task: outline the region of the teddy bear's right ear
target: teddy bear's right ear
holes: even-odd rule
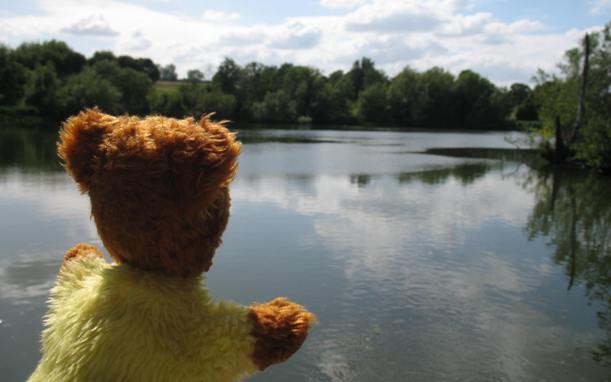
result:
[[[77,115],[69,118],[64,124],[60,132],[60,141],[58,145],[58,154],[68,172],[72,176],[79,186],[81,192],[86,193],[89,189],[91,183],[91,179],[100,160],[100,146],[106,133],[111,127],[114,117],[104,114],[99,109],[95,108],[83,111]]]

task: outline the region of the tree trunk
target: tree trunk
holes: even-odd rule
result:
[[[579,102],[575,123],[571,132],[566,141],[567,145],[571,145],[577,140],[580,130],[582,126],[585,115],[585,102],[587,86],[587,82],[589,67],[589,62],[590,48],[589,37],[587,33],[584,38],[584,56],[580,87]]]
[[[555,123],[555,146],[553,158],[554,163],[558,164],[562,164],[566,163],[567,159],[571,154],[571,146],[577,141],[585,116],[585,103],[587,87],[587,83],[589,68],[590,45],[588,33],[584,38],[584,57],[580,85],[579,102],[575,121],[573,127],[563,127],[558,116],[556,116]]]
[[[555,142],[554,159],[553,159],[556,164],[561,164],[566,162],[566,157],[567,151],[562,132],[562,126],[560,122],[560,118],[556,115],[555,122]]]

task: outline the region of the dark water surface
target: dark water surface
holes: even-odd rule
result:
[[[241,133],[244,143],[239,175],[232,188],[232,217],[207,282],[213,295],[246,304],[284,295],[316,312],[320,321],[301,351],[289,361],[254,377],[251,381],[601,381],[611,376],[611,273],[611,184],[608,179],[569,172],[538,172],[516,162],[419,154],[428,148],[472,147],[487,148],[512,148],[504,140],[505,133],[421,133],[275,130]],[[0,380],[24,381],[39,359],[38,343],[48,290],[53,285],[64,250],[81,241],[102,246],[89,215],[89,204],[55,160],[55,136],[31,132],[0,132]]]

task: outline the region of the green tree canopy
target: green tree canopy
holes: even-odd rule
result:
[[[65,42],[54,40],[43,42],[23,43],[14,52],[16,60],[22,65],[32,70],[41,65],[52,65],[58,77],[62,77],[78,73],[82,70],[86,63],[86,59],[83,55],[72,50]]]
[[[178,77],[176,73],[176,69],[175,65],[171,64],[158,68],[160,75],[159,79],[166,81],[175,81],[179,78]]]
[[[585,111],[580,126],[577,126],[577,114],[579,103],[581,75],[583,71],[584,44],[566,52],[563,60],[558,66],[560,74],[552,74],[539,71],[536,77],[537,85],[533,92],[544,127],[538,132],[544,137],[552,137],[558,120],[562,135],[567,139],[574,159],[580,160],[592,167],[608,171],[611,171],[611,22],[601,31],[590,35],[588,40],[590,55],[584,102]]]
[[[15,105],[23,96],[25,92],[25,85],[27,78],[25,69],[21,64],[17,62],[11,51],[8,47],[0,44],[0,105]]]

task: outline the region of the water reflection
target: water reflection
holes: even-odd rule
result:
[[[59,256],[49,256],[49,254],[38,254],[42,257],[23,257],[15,259],[9,263],[5,264],[0,263],[0,296],[4,299],[8,299],[17,304],[27,304],[40,297],[46,297],[55,280],[57,271],[60,265]],[[61,256],[61,252],[57,254]]]
[[[604,199],[610,185],[600,178],[536,172],[514,162],[518,158],[507,151],[483,149],[466,158],[444,156],[448,151],[417,154],[433,147],[470,147],[506,148],[502,134],[462,134],[278,131],[260,134],[244,145],[240,171],[232,189],[232,218],[207,282],[214,295],[247,304],[282,294],[308,305],[322,321],[301,351],[288,363],[270,369],[251,381],[538,380],[600,380],[608,376],[610,326],[609,201]],[[0,143],[17,149],[0,147],[0,318],[0,369],[4,371],[3,380],[23,380],[37,359],[38,338],[47,290],[55,278],[61,253],[76,242],[86,241],[101,245],[89,217],[89,203],[56,164],[54,136],[35,138],[36,134],[19,132],[7,140],[0,133]]]
[[[62,171],[57,155],[56,150],[57,132],[49,131],[42,131],[22,129],[16,130],[0,130],[0,171],[8,167],[18,167],[22,171]]]
[[[581,283],[585,286],[587,298],[598,308],[597,316],[600,327],[607,332],[607,338],[597,346],[593,353],[595,359],[607,365],[611,365],[611,199],[608,194],[611,189],[611,180],[598,175],[569,170],[565,171],[532,171],[523,180],[523,185],[536,195],[536,202],[529,217],[526,231],[530,238],[543,237],[554,250],[554,261],[564,267],[567,280],[567,288],[571,289],[576,283]]]
[[[486,175],[491,169],[496,168],[500,169],[502,166],[497,163],[479,163],[466,163],[451,167],[424,171],[402,173],[397,176],[400,183],[409,183],[415,180],[421,181],[426,184],[433,185],[445,183],[450,178],[458,179],[463,186],[467,186]]]

